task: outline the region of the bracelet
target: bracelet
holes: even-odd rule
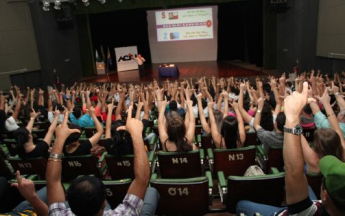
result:
[[[257,110],[257,113],[261,113],[261,110]]]
[[[331,116],[332,115],[334,115],[334,113],[331,113],[327,115],[327,118]]]
[[[56,159],[60,159],[65,155],[63,154],[52,154],[52,152],[49,156],[49,158]]]
[[[334,94],[335,96],[340,95],[340,93],[338,92]]]
[[[63,161],[61,159],[57,159],[49,158],[48,161],[61,162]]]

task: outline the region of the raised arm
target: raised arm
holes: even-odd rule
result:
[[[149,180],[150,173],[149,166],[148,157],[145,149],[142,135],[143,125],[141,121],[137,119],[132,118],[132,112],[133,106],[129,106],[128,112],[126,126],[127,131],[131,134],[132,142],[133,140],[134,156],[134,170],[135,178],[131,184],[128,190],[127,194],[132,194],[142,199],[144,199]]]
[[[192,106],[193,102],[189,99],[191,98],[187,98],[186,102],[189,115],[188,114],[189,119],[189,123],[188,126],[186,133],[186,137],[190,144],[194,142],[193,141],[195,133],[195,115]]]
[[[213,111],[213,108],[214,102],[209,102],[208,105],[209,116],[209,120],[211,124],[211,132],[212,138],[217,148],[220,148],[220,145],[222,137],[220,133],[218,131],[217,125],[215,119]]]
[[[330,104],[330,98],[328,94],[328,90],[326,88],[322,97],[317,97],[322,103],[326,111],[328,120],[331,127],[340,137],[340,138],[343,148],[345,148],[345,142],[343,138],[343,133],[339,125],[339,123],[336,117]]]
[[[21,96],[20,92],[17,96],[17,103],[14,111],[12,115],[12,117],[16,120],[18,120],[19,112],[20,112],[21,104],[22,103],[21,100]]]
[[[108,105],[108,112],[106,122],[106,128],[105,135],[105,139],[111,138],[111,134],[112,118],[112,114],[114,107],[114,99],[111,100],[113,101],[109,104]]]
[[[244,91],[246,87],[244,83],[240,84],[240,88],[239,99],[238,104],[239,110],[241,113],[241,115],[245,122],[248,124],[250,123],[253,117],[248,114],[246,110],[245,110],[243,106],[244,100]]]
[[[331,90],[335,97],[338,105],[340,109],[340,110],[345,109],[345,101],[342,96],[339,92],[339,87],[334,85],[334,82],[332,82]],[[341,83],[340,84],[341,86]],[[342,87],[341,88],[342,90]]]
[[[47,203],[49,207],[52,203],[60,202],[65,202],[65,195],[64,190],[61,183],[61,174],[62,168],[61,159],[49,158],[48,161],[46,173],[47,191]],[[64,143],[67,138],[71,133],[80,132],[78,129],[69,129],[67,124],[68,118],[68,112],[69,111],[65,110],[63,123],[57,127],[55,131],[56,139],[54,145],[52,149],[51,154],[55,154],[61,156],[62,156],[62,151]]]
[[[37,196],[34,183],[30,180],[21,177],[20,175],[20,171],[17,171],[16,174],[17,183],[12,183],[11,185],[12,187],[16,187],[24,198],[28,201],[35,210],[38,216],[48,216],[48,206]]]
[[[246,133],[245,131],[243,118],[242,118],[240,110],[239,112],[238,104],[236,102],[232,102],[234,103],[231,103],[231,105],[235,111],[237,117],[238,125],[238,129],[240,137],[241,145],[237,145],[238,148],[241,148],[243,145],[245,141],[246,137]]]
[[[307,165],[307,171],[309,172],[316,173],[320,173],[319,166],[318,166],[320,158],[319,157],[315,151],[310,147],[307,140],[306,139],[302,134],[301,136],[301,141],[303,154],[305,162]]]
[[[200,92],[197,96],[198,105],[199,119],[200,119],[203,130],[208,134],[211,134],[211,129],[208,124],[204,115],[202,104],[202,95]]]
[[[97,131],[89,140],[92,146],[96,145],[99,141],[104,131],[102,124],[99,121],[95,114],[95,110],[94,107],[91,106],[89,109],[89,114],[93,120],[94,123]]]
[[[50,145],[52,137],[57,125],[60,113],[60,111],[56,108],[54,115],[54,119],[49,128],[44,139],[45,142],[49,145]]]
[[[33,126],[33,125],[35,121],[35,120],[40,113],[38,112],[37,114],[33,108],[32,111],[30,114],[30,119],[26,127],[27,130],[31,133]]]
[[[284,145],[283,152],[285,168],[285,174],[286,196],[287,204],[290,205],[298,203],[308,198],[308,185],[306,177],[304,173],[304,162],[301,143],[301,135],[296,135],[286,132],[284,134]],[[306,81],[303,85],[303,89],[302,93],[295,92],[291,95],[286,98],[284,103],[285,107],[284,112],[285,110],[286,120],[285,127],[290,128],[294,127],[300,123],[300,119],[299,115],[301,111],[305,105],[307,101],[308,91],[308,84]]]
[[[158,123],[159,136],[160,140],[163,145],[162,146],[164,151],[166,151],[164,143],[168,138],[168,135],[166,131],[165,120],[165,111],[167,103],[167,101],[165,100],[163,101],[161,101],[161,106],[159,110]]]
[[[265,99],[263,98],[259,98],[258,101],[258,109],[255,115],[254,123],[254,127],[257,132],[261,127],[260,125],[261,117],[261,113],[264,106]]]

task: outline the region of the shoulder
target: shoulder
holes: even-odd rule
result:
[[[73,214],[71,210],[68,208],[67,210],[65,203],[61,202],[56,202],[58,203],[54,203],[49,206],[49,215],[52,216],[68,215],[73,216]]]
[[[123,203],[119,205],[116,209],[107,211],[104,212],[104,215],[111,215],[115,214],[122,215],[140,215],[143,205],[143,200],[136,196],[131,194],[127,194],[123,201]]]
[[[322,211],[322,203],[321,205],[320,201],[311,201],[309,197],[306,198],[306,199],[298,203],[291,205],[289,205],[287,209],[281,212],[276,214],[278,216],[284,216],[288,215],[293,216],[317,216],[321,215]]]

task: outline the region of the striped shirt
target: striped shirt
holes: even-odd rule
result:
[[[136,196],[131,194],[127,194],[123,201],[123,203],[119,205],[116,209],[104,211],[103,215],[106,216],[119,216],[117,215],[126,216],[135,216],[140,215],[143,205],[143,200]],[[63,202],[56,202],[58,203],[54,203],[49,206],[49,215],[52,216],[74,216],[74,215],[69,207],[67,210],[65,203]]]
[[[320,201],[311,201],[308,196],[308,198],[307,199],[300,202],[299,203],[288,206],[288,208],[280,212],[275,214],[277,216],[319,216],[328,215],[322,207],[322,205]]]

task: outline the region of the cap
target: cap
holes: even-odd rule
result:
[[[333,198],[337,201],[342,204],[345,204],[345,163],[344,163],[334,156],[329,155],[322,158],[319,163],[319,167],[321,171],[321,172],[325,178],[325,187],[327,191],[331,196]]]

